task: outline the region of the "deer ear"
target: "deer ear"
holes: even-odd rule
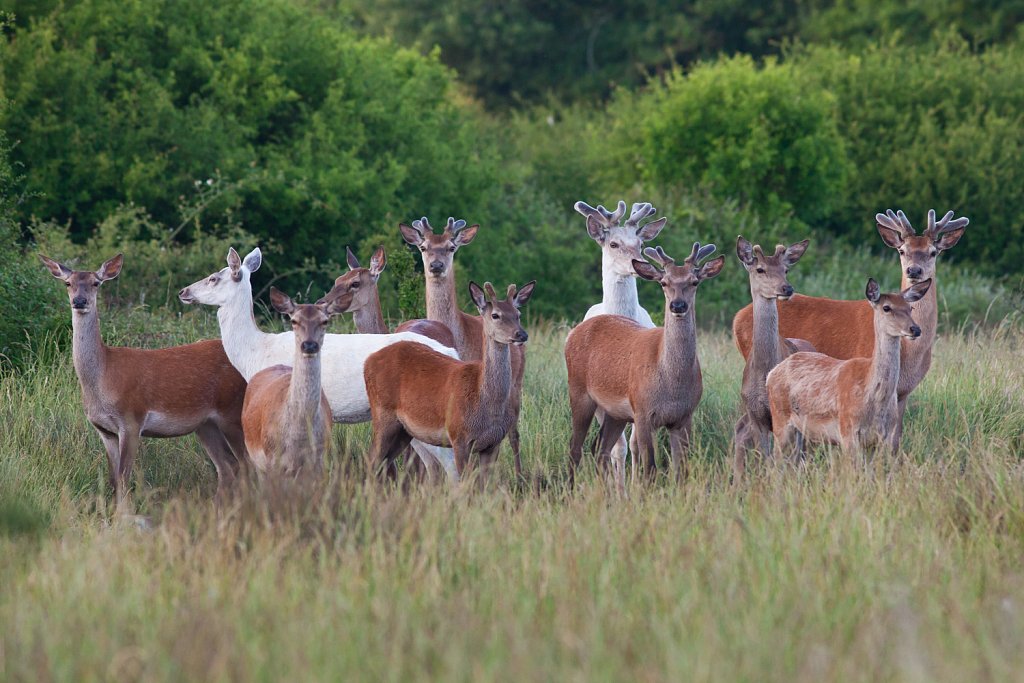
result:
[[[250,273],[255,272],[260,268],[262,261],[262,257],[261,250],[257,247],[252,250],[244,259],[242,264]]]
[[[409,225],[400,222],[399,229],[404,241],[408,244],[413,246],[417,246],[421,244],[423,240],[423,234],[417,229]]]
[[[461,247],[470,243],[475,237],[479,229],[479,224],[475,224],[461,230],[455,234],[453,240],[456,245]]]
[[[586,222],[587,230],[590,237],[599,243],[603,243],[606,233],[606,226],[593,215],[589,215]]]
[[[903,291],[901,295],[906,302],[913,303],[918,301],[926,295],[933,281],[930,278],[923,281],[912,285]]]
[[[330,300],[325,297],[316,302],[316,305],[322,309],[326,315],[333,317],[348,311],[348,306],[351,302],[351,296],[346,303],[341,296]]]
[[[118,276],[122,268],[123,262],[123,254],[117,254],[116,256],[104,262],[100,267],[96,273],[101,282],[114,279]]]
[[[700,281],[712,278],[716,276],[720,273],[724,266],[725,259],[724,255],[720,255],[720,256],[705,263],[700,267],[699,274]]]
[[[884,243],[891,248],[899,248],[904,242],[902,235],[896,230],[882,225],[878,222],[877,227],[878,231]]]
[[[482,313],[486,307],[487,302],[485,293],[481,287],[472,281],[469,284],[469,290],[472,301],[479,311]]]
[[[227,255],[227,264],[229,268],[233,273],[238,271],[241,267],[241,259],[237,251],[231,246]]]
[[[953,247],[961,238],[965,231],[965,227],[961,227],[941,233],[934,241],[935,246],[941,251],[947,250]]]
[[[787,267],[791,266],[797,263],[804,254],[809,245],[809,239],[806,239],[791,245],[784,251],[783,261]]]
[[[45,266],[46,266],[53,276],[63,281],[67,281],[73,273],[71,269],[39,253],[39,257]]]
[[[872,303],[877,303],[879,300],[881,295],[879,285],[873,278],[869,278],[866,287],[865,294],[868,301]]]
[[[378,246],[371,257],[369,269],[370,273],[375,279],[379,277],[381,273],[385,270],[387,263],[386,254],[384,249],[382,246]]]
[[[295,311],[295,303],[284,293],[272,286],[270,289],[270,296],[272,307],[281,314],[289,315]]]
[[[526,304],[531,297],[535,289],[536,281],[532,280],[519,289],[512,301],[516,308],[520,308]]]
[[[738,259],[745,265],[752,265],[754,262],[753,245],[742,236],[738,236],[736,246]]]
[[[637,229],[637,234],[644,242],[653,240],[659,235],[667,223],[667,217],[662,217]]]
[[[353,270],[360,267],[359,261],[355,255],[350,248],[351,247],[346,246],[346,262],[350,270]]]
[[[659,281],[661,277],[661,273],[653,264],[643,261],[632,259],[632,265],[634,270],[638,276],[644,279],[652,281]]]

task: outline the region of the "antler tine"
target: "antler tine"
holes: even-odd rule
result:
[[[608,217],[611,224],[615,224],[619,222],[622,218],[625,213],[626,209],[626,205],[624,201],[620,200],[615,211]]]
[[[626,225],[633,227],[638,227],[641,220],[651,216],[657,211],[650,203],[644,202],[642,203],[634,203],[632,208],[630,218],[626,221]]]
[[[697,255],[701,247],[700,242],[694,242],[689,257],[685,260],[692,263],[697,260]]]
[[[662,248],[659,246],[657,247],[645,247],[642,252],[644,256],[657,265],[664,269],[669,265],[675,265],[675,260],[668,256]]]
[[[778,257],[784,253],[786,249],[785,245],[781,244],[777,244],[775,251],[773,255],[774,257]]]
[[[589,216],[594,214],[599,213],[599,210],[591,206],[587,203],[583,201],[577,201],[573,206],[576,211],[582,215]]]
[[[934,236],[957,229],[964,227],[970,223],[968,217],[961,217],[953,220],[954,212],[950,209],[935,225],[934,230],[930,233]],[[934,211],[929,213],[934,213]]]
[[[506,301],[511,301],[515,296],[517,292],[517,285],[514,283],[508,285],[506,296]]]
[[[899,221],[902,227],[906,234],[915,236],[916,232],[909,220],[902,210],[897,210],[897,216]]]
[[[493,302],[497,300],[496,293],[493,286],[490,282],[485,282],[484,287],[485,293],[489,299]]]
[[[696,255],[695,262],[698,262],[708,256],[715,252],[717,248],[715,244],[706,244],[698,250]]]
[[[433,228],[430,224],[427,217],[424,216],[419,219],[412,222],[412,226],[418,230],[425,233],[428,232],[433,233]]]

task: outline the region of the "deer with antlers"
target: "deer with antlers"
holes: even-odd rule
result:
[[[750,290],[753,303],[754,329],[751,352],[744,367],[741,390],[743,412],[734,429],[734,475],[740,481],[744,475],[747,454],[757,450],[763,456],[769,455],[772,422],[765,381],[768,374],[781,360],[798,350],[794,343],[779,335],[777,301],[785,301],[794,295],[794,289],[788,280],[788,272],[801,258],[810,242],[806,239],[789,246],[779,244],[772,255],[766,255],[760,247],[739,236],[736,241],[737,257],[748,273]]]
[[[373,438],[370,460],[382,469],[414,438],[438,446],[449,446],[454,450],[455,462],[461,477],[473,464],[472,455],[477,454],[483,475],[492,467],[503,439],[513,428],[516,415],[511,409],[515,396],[515,379],[512,364],[512,349],[529,339],[520,322],[520,310],[533,294],[535,282],[531,281],[520,289],[510,284],[505,300],[498,299],[490,282],[482,288],[471,282],[469,288],[472,299],[481,315],[485,345],[482,360],[469,362],[451,359],[419,345],[403,343],[393,345],[371,355],[366,362],[365,379],[373,417]]]
[[[387,264],[387,258],[383,247],[377,247],[371,257],[368,267],[362,267],[354,253],[346,246],[346,258],[350,271],[336,278],[332,288],[319,302],[342,305],[348,300],[347,311],[352,312],[357,332],[361,334],[386,334],[390,332],[384,319],[379,297],[378,281]],[[414,441],[411,447],[419,459],[405,458],[407,470],[419,472],[416,463],[421,463],[428,476],[436,480],[438,468],[442,468],[451,480],[458,479],[452,449],[442,448],[424,448],[420,442]],[[428,337],[449,348],[455,348],[454,336],[445,324],[427,319],[416,319],[403,322],[396,328],[396,332],[410,332]]]
[[[241,418],[246,382],[229,360],[220,341],[209,340],[163,349],[141,349],[106,346],[101,339],[97,302],[100,285],[119,276],[124,256],[119,254],[103,263],[97,271],[76,271],[41,254],[40,258],[54,276],[65,283],[72,309],[72,353],[86,415],[100,437],[107,453],[108,473],[119,512],[127,512],[129,479],[142,437],[169,438],[195,433],[218,473],[218,499],[234,481],[247,460]]]
[[[291,366],[275,365],[264,369],[253,375],[246,390],[242,418],[247,450],[256,469],[260,474],[281,474],[292,477],[317,476],[322,472],[324,456],[329,447],[332,422],[331,407],[321,386],[321,350],[330,318],[343,312],[335,305],[324,303],[297,305],[287,296],[271,286],[270,296],[273,309],[289,317],[293,331],[294,356]]]
[[[779,329],[782,336],[805,339],[820,352],[838,359],[847,359],[870,356],[875,344],[872,307],[866,300],[851,301],[796,295],[789,300],[779,303]],[[957,245],[970,221],[965,217],[954,219],[952,210],[937,221],[933,210],[928,212],[927,229],[919,236],[902,211],[889,212],[876,214],[877,229],[885,243],[898,251],[902,269],[902,288],[928,280],[934,281],[937,255]],[[897,386],[897,426],[892,435],[892,450],[899,450],[907,398],[925,377],[930,367],[938,320],[937,287],[931,286],[926,295],[912,305],[913,313],[922,330],[920,338],[912,343],[905,339],[901,343],[900,377]],[[733,322],[734,341],[745,358],[749,357],[752,346],[753,328],[752,305],[737,312]]]
[[[917,343],[923,330],[915,323],[912,306],[926,295],[932,283],[927,279],[911,285],[900,292],[882,294],[876,281],[869,278],[866,289],[866,299],[872,311],[873,349],[870,357],[840,360],[821,353],[798,352],[783,360],[768,374],[767,385],[777,457],[791,451],[797,432],[807,441],[837,444],[846,452],[872,451],[891,443],[899,421],[898,394],[897,388],[900,376],[901,342]]]
[[[454,264],[454,257],[459,248],[472,242],[479,229],[479,225],[468,226],[465,220],[449,218],[442,233],[436,233],[425,216],[409,225],[400,223],[399,229],[405,242],[421,252],[426,279],[426,307],[428,319],[442,323],[451,331],[455,338],[455,347],[461,360],[474,362],[482,360],[485,346],[484,322],[480,316],[468,314],[460,310],[457,304]],[[513,452],[515,473],[519,479],[522,475],[518,419],[521,407],[522,385],[525,366],[525,346],[521,344],[512,347],[511,354],[513,385],[512,396],[509,404],[511,425],[508,439]]]
[[[665,327],[649,329],[623,316],[600,315],[583,322],[569,333],[565,348],[572,426],[570,449],[570,475],[572,479],[581,460],[583,443],[596,410],[600,408],[605,414],[598,441],[599,462],[606,463],[611,456],[611,447],[618,439],[627,423],[634,422],[638,456],[650,478],[656,471],[654,432],[661,427],[667,427],[670,435],[672,461],[678,480],[685,478],[685,460],[691,436],[692,415],[702,396],[702,377],[697,353],[694,305],[697,285],[718,275],[725,263],[722,256],[700,263],[714,251],[716,246],[695,243],[689,255],[680,266],[661,249],[646,248],[643,253],[652,263],[633,259],[633,266],[639,277],[660,283],[665,297]],[[617,489],[623,494],[625,486],[624,462],[613,462]]]

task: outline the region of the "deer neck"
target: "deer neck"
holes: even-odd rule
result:
[[[632,276],[621,276],[614,272],[610,258],[603,255],[602,264],[602,307],[605,314],[623,315],[637,321],[640,307],[637,289],[636,278]]]
[[[466,333],[463,327],[455,291],[454,264],[445,277],[435,277],[428,274],[426,278],[426,297],[427,319],[445,324],[452,333],[455,340],[456,349],[462,355],[466,347]]]
[[[508,403],[512,386],[511,353],[510,345],[499,343],[487,336],[483,355],[479,405],[484,406],[504,406]]]
[[[285,413],[285,422],[287,429],[295,440],[307,438],[311,430],[319,424],[318,416],[321,394],[321,354],[318,353],[311,357],[305,357],[297,347],[293,366]]]
[[[697,355],[694,311],[692,306],[682,318],[677,318],[670,312],[666,303],[664,330],[662,336],[659,360],[659,374],[674,381],[682,381],[691,376],[693,368],[697,361]]]
[[[875,342],[865,399],[872,406],[883,406],[895,395],[900,372],[900,337],[895,337],[888,335],[880,328],[879,318],[876,314],[875,327]]]
[[[102,341],[100,330],[98,313],[95,309],[90,313],[83,315],[72,312],[73,344],[73,363],[84,394],[93,396],[99,389],[101,380],[105,371],[107,350]]]
[[[264,337],[269,336],[257,327],[253,312],[253,302],[251,288],[247,288],[233,303],[219,307],[217,314],[224,350],[233,366],[240,372],[247,381],[262,368],[258,355]]]
[[[752,295],[753,307],[753,335],[752,346],[749,361],[750,366],[756,370],[758,375],[763,377],[781,361],[781,355],[778,330],[779,320],[777,304],[775,299],[766,299],[760,296]]]
[[[385,334],[389,333],[382,311],[376,286],[374,286],[373,296],[371,296],[367,305],[353,312],[353,319],[358,333],[365,334]]]

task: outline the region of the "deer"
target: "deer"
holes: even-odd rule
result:
[[[72,311],[72,355],[86,417],[96,431],[106,450],[109,480],[119,512],[127,513],[130,507],[128,485],[142,437],[171,438],[195,433],[216,471],[218,482],[216,500],[221,501],[248,462],[241,420],[246,381],[231,364],[220,340],[205,340],[181,346],[153,349],[106,346],[102,340],[97,302],[100,285],[118,277],[123,265],[123,253],[106,260],[97,271],[74,270],[41,254],[40,258],[53,276],[65,283]]]
[[[519,288],[509,284],[505,299],[499,300],[489,281],[482,289],[473,281],[469,286],[471,298],[481,316],[484,339],[484,350],[480,361],[462,361],[447,357],[422,346],[403,342],[389,346],[373,354],[367,359],[364,374],[373,417],[373,438],[369,455],[380,471],[414,438],[433,445],[451,447],[460,477],[478,467],[484,482],[496,459],[502,440],[512,431],[517,414],[512,409],[516,391],[512,349],[527,342],[528,336],[521,323],[520,310],[532,296],[536,282],[532,281]]]
[[[692,427],[692,415],[702,396],[702,378],[696,343],[695,296],[699,283],[719,275],[724,264],[724,256],[701,262],[715,251],[715,246],[695,242],[689,255],[680,266],[660,248],[646,248],[643,253],[650,262],[634,259],[632,263],[638,277],[660,283],[665,297],[665,327],[648,328],[624,316],[599,315],[581,323],[568,334],[565,348],[572,426],[572,435],[569,450],[571,486],[582,457],[582,448],[590,425],[597,409],[604,410],[605,418],[598,436],[599,462],[608,463],[612,448],[628,422],[634,423],[638,456],[649,479],[656,474],[654,435],[657,428],[666,427],[670,437],[672,465],[678,482],[684,480]],[[625,493],[624,461],[613,462],[616,487],[620,495]]]
[[[841,360],[870,356],[874,347],[874,329],[871,323],[872,309],[869,302],[863,300],[851,301],[796,295],[787,301],[779,303],[779,331],[785,336],[806,340],[818,351]],[[969,223],[966,217],[954,218],[954,211],[949,211],[937,222],[934,209],[928,212],[926,230],[919,236],[903,212],[888,210],[875,216],[878,231],[884,243],[898,252],[902,271],[901,287],[905,289],[912,284],[935,279],[937,255],[957,245]],[[901,341],[900,377],[897,387],[897,426],[892,435],[891,447],[896,453],[901,442],[907,399],[925,377],[930,367],[938,320],[937,288],[932,286],[925,297],[913,304],[913,312],[922,329],[921,338],[911,343],[907,338]],[[750,355],[753,332],[751,305],[737,312],[733,322],[734,341],[745,359]]]
[[[619,315],[632,319],[647,329],[655,327],[650,315],[639,303],[633,260],[644,260],[642,252],[644,242],[652,241],[660,234],[668,221],[665,217],[642,224],[642,222],[656,213],[656,209],[649,203],[635,203],[624,226],[619,224],[626,212],[626,203],[620,200],[614,212],[610,212],[601,205],[595,208],[582,201],[577,201],[573,208],[585,217],[588,235],[602,248],[602,302],[591,306],[583,320],[604,314]],[[615,461],[624,461],[629,452],[626,436],[624,432],[613,448],[612,456]],[[599,408],[596,414],[599,425],[604,423],[603,413]],[[636,461],[634,457],[634,475],[636,475]]]
[[[871,356],[842,360],[817,352],[798,352],[781,361],[767,376],[767,385],[777,459],[791,451],[797,432],[807,441],[838,444],[844,452],[872,452],[890,444],[899,422],[898,385],[901,376],[901,342],[917,343],[922,336],[922,328],[916,323],[912,306],[926,295],[933,282],[929,279],[915,283],[898,292],[882,294],[876,280],[869,279],[865,291],[866,299],[872,311],[873,347]]]
[[[319,302],[332,303],[340,301],[349,301],[347,311],[352,313],[357,332],[361,334],[386,334],[391,333],[384,319],[379,297],[378,281],[387,264],[386,251],[379,245],[371,256],[368,267],[362,267],[350,248],[346,246],[346,261],[350,271],[335,279],[333,287]],[[458,480],[451,449],[429,449],[414,441],[413,448],[431,480],[437,478],[437,467],[442,468],[451,480]],[[411,332],[428,337],[449,348],[455,348],[454,336],[444,323],[425,319],[416,319],[403,322],[395,330],[399,332]],[[406,457],[407,468],[411,471],[417,461]]]
[[[229,248],[226,267],[182,289],[178,298],[185,304],[200,303],[217,307],[217,315],[225,352],[230,361],[247,381],[259,371],[274,365],[287,365],[294,359],[294,332],[266,333],[259,329],[254,318],[251,276],[262,264],[262,252],[256,247],[243,260],[234,248]],[[371,416],[363,375],[363,367],[370,354],[391,344],[406,341],[422,344],[442,354],[457,358],[455,350],[427,337],[409,332],[389,334],[326,334],[321,347],[322,387],[330,405],[333,422],[350,424],[369,421]],[[341,300],[332,305],[342,310],[351,302]]]
[[[794,289],[788,280],[788,272],[804,254],[809,244],[807,239],[788,246],[778,243],[772,256],[766,255],[760,245],[753,245],[742,236],[738,236],[736,246],[737,257],[748,274],[754,321],[752,347],[743,371],[741,393],[743,413],[734,428],[734,479],[739,482],[744,476],[746,456],[753,451],[769,457],[772,422],[765,382],[768,372],[784,358],[797,351],[796,345],[779,334],[777,300],[785,301],[794,295]]]
[[[403,240],[412,247],[420,251],[425,273],[427,318],[444,324],[455,336],[455,348],[461,360],[468,361],[481,361],[486,344],[482,317],[460,311],[457,303],[454,264],[454,254],[462,247],[472,242],[479,230],[479,225],[467,225],[465,220],[450,217],[441,233],[436,233],[425,216],[409,224],[398,225]],[[525,362],[525,346],[520,344],[511,348],[513,387],[509,408],[511,424],[508,439],[513,452],[514,468],[517,479],[523,478],[518,427]]]

